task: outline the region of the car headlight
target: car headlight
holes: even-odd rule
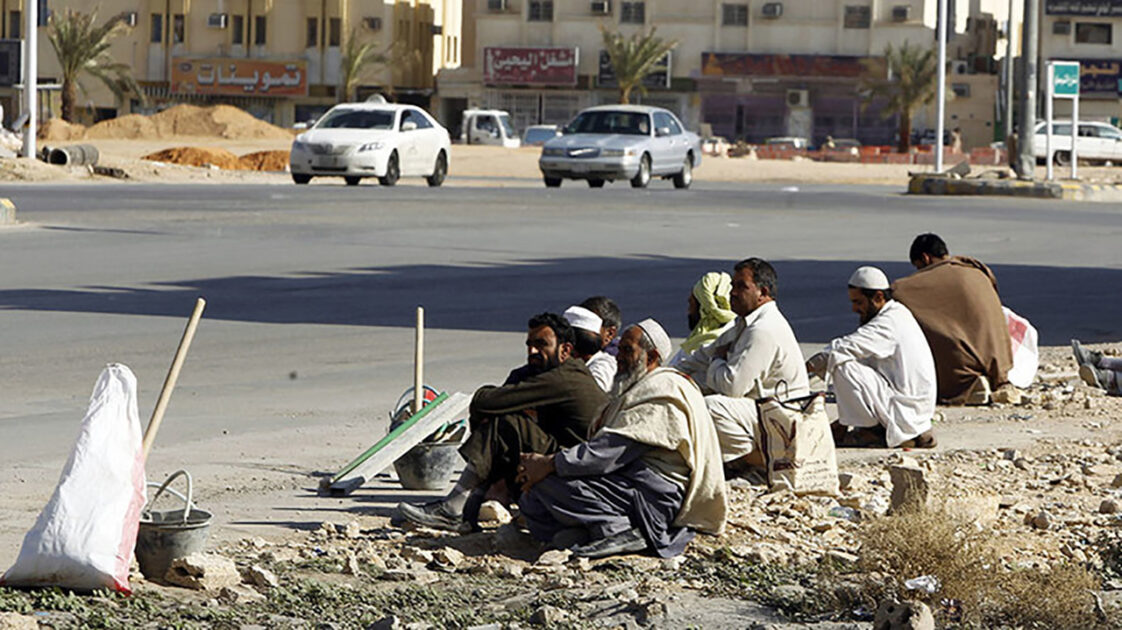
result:
[[[298,140],[297,140],[292,143],[291,151],[306,151],[308,148],[306,144]]]
[[[363,152],[374,151],[382,149],[384,145],[384,143],[380,141],[376,141],[361,145],[358,149],[358,152]]]
[[[557,157],[565,155],[565,150],[562,148],[557,148],[543,148],[542,156],[548,156]]]
[[[635,149],[631,148],[626,149],[602,149],[600,155],[603,157],[622,157],[626,156],[630,157],[635,155]]]

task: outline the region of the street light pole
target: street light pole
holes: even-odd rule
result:
[[[1019,105],[1021,112],[1018,142],[1017,176],[1021,179],[1033,179],[1036,161],[1033,144],[1036,123],[1038,34],[1038,0],[1025,0],[1022,31],[1022,93]]]
[[[1009,147],[1009,139],[1013,136],[1014,90],[1013,70],[1014,62],[1014,18],[1015,0],[1009,0],[1006,34],[1007,45],[1006,49],[1004,73],[1006,90],[1005,95],[1005,144],[1007,152]]]
[[[938,46],[937,88],[936,103],[936,142],[935,171],[941,173],[944,169],[943,161],[944,145],[944,128],[946,91],[946,44],[947,22],[947,0],[938,0],[938,24],[937,28]]]
[[[25,44],[24,85],[28,118],[24,139],[23,150],[24,157],[34,157],[36,153],[36,139],[38,106],[37,105],[37,44],[38,0],[26,0],[25,9],[27,19],[26,26]]]

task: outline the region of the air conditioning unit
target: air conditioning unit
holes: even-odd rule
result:
[[[906,22],[910,19],[911,7],[910,5],[898,5],[893,7],[892,12],[892,22]]]
[[[952,74],[962,75],[968,73],[969,66],[967,61],[963,60],[952,60],[951,65]]]
[[[366,29],[373,31],[381,31],[383,23],[381,17],[365,17],[362,19],[362,23]]]
[[[781,17],[783,10],[783,5],[779,2],[767,2],[762,7],[762,14],[764,18],[775,19]]]
[[[130,27],[136,27],[138,20],[138,13],[134,11],[129,12],[125,12],[123,21]]]
[[[805,108],[810,106],[809,99],[809,90],[804,90],[794,89],[792,90],[787,90],[786,96],[786,100],[788,107],[797,108]]]
[[[508,10],[508,0],[487,0],[487,7],[488,11],[495,12],[504,12]]]
[[[599,15],[606,15],[611,13],[611,5],[610,0],[593,0],[590,4],[591,13]]]
[[[1053,35],[1061,35],[1066,36],[1071,34],[1071,22],[1067,20],[1059,20],[1054,22],[1053,21],[1052,30]]]
[[[226,29],[228,24],[228,15],[224,13],[213,13],[208,16],[207,22],[207,26],[211,28]]]

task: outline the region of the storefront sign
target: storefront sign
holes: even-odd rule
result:
[[[666,89],[670,87],[671,77],[671,53],[667,52],[661,60],[656,63],[642,81],[642,85],[649,89]],[[604,88],[618,88],[618,83],[607,51],[601,50],[599,56],[599,68],[596,86]]]
[[[1045,13],[1049,15],[1070,16],[1122,16],[1122,0],[1045,0]]]
[[[740,77],[763,76],[783,76],[841,78],[884,78],[888,75],[883,57],[830,56],[824,55],[790,55],[705,52],[702,55],[702,76],[731,76]]]
[[[172,92],[178,94],[201,94],[266,97],[305,96],[309,93],[305,61],[278,62],[252,59],[230,58],[191,59],[174,58],[172,65]]]
[[[1079,60],[1079,90],[1082,96],[1088,98],[1106,98],[1117,99],[1122,92],[1122,60]]]
[[[578,48],[485,47],[483,77],[486,84],[558,86],[574,86],[577,82]]]

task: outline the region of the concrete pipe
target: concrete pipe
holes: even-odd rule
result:
[[[69,166],[96,165],[99,159],[99,151],[94,145],[82,144],[55,148],[50,151],[48,161],[51,164]]]

